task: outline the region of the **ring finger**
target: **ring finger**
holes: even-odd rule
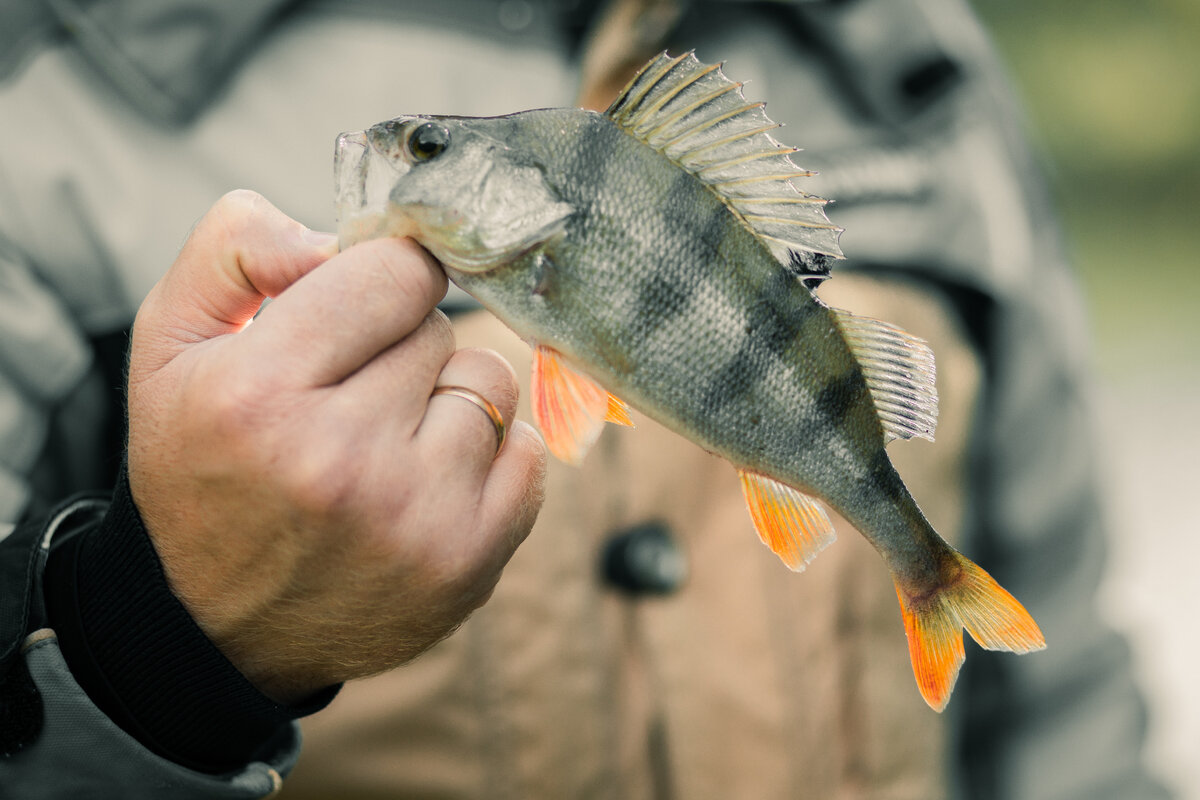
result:
[[[511,427],[516,410],[518,395],[517,379],[510,365],[498,354],[490,350],[467,348],[456,352],[442,369],[416,434],[416,442],[424,455],[423,462],[446,480],[468,479],[480,485],[502,445],[503,433]]]

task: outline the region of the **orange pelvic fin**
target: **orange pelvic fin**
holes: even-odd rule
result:
[[[743,491],[754,526],[761,540],[793,571],[802,571],[822,549],[834,541],[837,535],[826,513],[815,500],[791,487],[760,474],[745,470],[739,470]]]
[[[531,402],[535,421],[542,432],[548,447],[555,456],[568,463],[579,465],[598,437],[606,421],[632,426],[628,407],[589,378],[568,366],[557,351],[544,346],[534,348],[531,382]]]
[[[959,553],[951,551],[958,576],[931,592],[920,596],[911,596],[896,579],[896,588],[901,607],[915,677],[922,696],[934,711],[942,712],[948,702],[964,658],[962,632],[964,628],[979,645],[986,649],[1025,653],[1045,648],[1045,640],[1038,626],[1020,603],[980,567]]]
[[[630,410],[627,404],[612,394],[608,394],[608,409],[604,421],[628,427],[635,427],[634,423],[630,415]]]

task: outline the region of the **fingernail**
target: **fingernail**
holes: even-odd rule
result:
[[[337,253],[338,249],[338,239],[337,235],[332,233],[305,228],[302,233],[302,240],[318,249],[328,251],[330,255]]]

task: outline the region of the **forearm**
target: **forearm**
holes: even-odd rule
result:
[[[280,707],[259,693],[203,635],[165,583],[160,566],[122,481],[111,501],[98,495],[73,499],[43,520],[26,519],[0,546],[5,611],[2,645],[3,734],[0,783],[24,798],[69,797],[86,785],[90,792],[106,787],[123,797],[153,796],[163,784],[179,788],[181,797],[257,797],[270,791],[295,760],[299,742],[290,720],[320,708],[333,694],[328,691],[302,707]]]
[[[205,772],[223,772],[246,762],[293,719],[320,709],[332,699],[333,691],[324,691],[298,706],[281,706],[261,694],[206,637],[170,589],[122,474],[106,514],[92,526],[52,548],[44,580],[48,624],[58,635],[60,649],[80,686],[105,714],[151,750],[175,762]]]

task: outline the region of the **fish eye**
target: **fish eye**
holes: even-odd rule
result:
[[[428,161],[438,156],[448,147],[450,140],[449,131],[433,122],[426,122],[413,129],[406,141],[407,150],[414,162]]]

